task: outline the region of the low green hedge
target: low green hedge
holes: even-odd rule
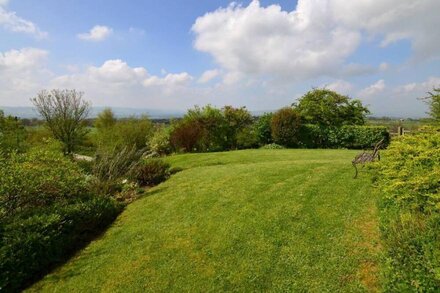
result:
[[[19,291],[31,282],[47,273],[50,268],[68,259],[71,254],[100,232],[114,220],[123,207],[112,199],[104,197],[88,197],[90,198],[76,199],[71,203],[56,204],[50,207],[43,207],[27,213],[18,214],[11,218],[4,218],[0,223],[0,291],[9,292]]]
[[[388,145],[390,141],[390,135],[386,127],[376,126],[343,126],[338,128],[336,127],[324,127],[312,124],[306,124],[301,126],[300,132],[299,145],[300,147],[313,148],[337,148],[360,149],[368,149],[384,138],[384,146]]]
[[[415,135],[408,135],[397,138],[391,143],[383,160],[379,164],[376,181],[380,197],[380,202],[379,206],[381,223],[381,230],[386,258],[384,269],[385,292],[440,292],[440,130],[427,129]]]

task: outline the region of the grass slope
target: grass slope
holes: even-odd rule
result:
[[[357,180],[352,180],[353,172],[350,162],[356,152],[343,150],[247,150],[234,152],[178,155],[168,158],[172,165],[184,169],[140,199],[130,205],[101,239],[96,240],[65,265],[46,277],[29,289],[55,292],[86,292],[100,290],[107,292],[132,292],[155,291],[170,292],[263,291],[361,292],[377,290],[376,264],[378,251],[375,207],[368,176],[363,172]]]

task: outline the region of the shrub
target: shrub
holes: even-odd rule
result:
[[[46,144],[45,142],[49,140],[54,138],[51,132],[46,127],[40,126],[36,126],[32,127],[29,127],[27,133],[28,133],[26,141],[29,146],[37,146]]]
[[[171,153],[172,149],[172,147],[170,141],[170,134],[171,130],[164,126],[160,126],[162,127],[158,127],[151,138],[147,143],[147,147],[152,154],[160,156],[166,155]]]
[[[134,177],[138,184],[142,186],[151,186],[156,185],[166,180],[170,175],[170,165],[162,160],[157,158],[149,158],[145,159],[138,165],[134,174]]]
[[[226,149],[236,149],[240,147],[244,147],[246,145],[253,146],[255,139],[253,139],[253,130],[250,128],[253,122],[252,116],[248,110],[244,107],[239,108],[235,108],[231,106],[225,106],[222,110],[223,115],[226,123]],[[241,143],[237,141],[241,139]],[[253,140],[252,143],[249,139]]]
[[[112,222],[123,207],[110,198],[98,197],[89,197],[87,198],[76,198],[67,204],[58,203],[50,207],[39,208],[25,217],[20,215],[1,221],[0,226],[0,289],[7,292],[19,291],[31,282],[47,273],[53,266],[66,260],[69,256]]]
[[[275,143],[270,143],[272,144],[268,144],[261,147],[261,149],[284,149],[286,148],[282,146]]]
[[[422,132],[414,135],[402,136],[393,141],[387,151],[386,157],[379,164],[377,177],[377,185],[380,195],[380,205],[381,228],[386,257],[385,277],[387,291],[403,292],[418,291],[434,292],[440,288],[440,174],[440,130],[426,129]]]
[[[173,127],[173,129],[170,135],[170,142],[174,150],[187,152],[200,151],[204,150],[202,142],[205,136],[205,131],[198,121],[187,121],[183,120]]]
[[[25,128],[20,119],[10,116],[5,116],[3,111],[0,110],[0,151],[5,153],[9,153],[15,151],[24,151],[26,144],[26,140],[27,132]]]
[[[301,125],[300,119],[300,115],[292,108],[287,107],[281,109],[274,114],[271,123],[271,131],[274,142],[281,145],[288,147],[292,147],[297,145],[298,143],[300,125]]]
[[[136,118],[132,117],[123,120],[119,120],[113,123],[97,120],[99,127],[94,135],[94,139],[99,153],[111,153],[115,151],[118,151],[126,147],[130,148],[134,146],[137,150],[141,150],[145,148],[147,143],[153,134],[154,132],[154,126],[150,120],[146,117]]]
[[[12,153],[9,158],[0,157],[0,197],[1,209],[0,214],[10,215],[22,210],[48,205],[58,201],[62,201],[86,193],[87,189],[87,185],[85,177],[78,166],[68,158],[64,157],[62,153],[55,150],[57,146],[46,145],[46,147],[40,147],[32,149],[27,153],[23,154]]]
[[[306,124],[301,126],[300,133],[300,146],[310,148],[338,148],[361,149],[369,149],[378,142],[384,138],[384,145],[387,146],[390,140],[390,135],[386,127],[376,126],[362,126],[350,125],[339,127],[327,127],[311,124]]]
[[[188,110],[187,114],[183,117],[183,121],[199,129],[199,134],[197,144],[196,142],[197,151],[219,151],[227,149],[228,139],[228,122],[225,117],[224,112],[214,107],[208,105],[202,108],[196,106],[195,108]]]
[[[236,147],[240,149],[245,149],[257,147],[259,142],[258,138],[257,133],[254,127],[246,127],[236,134]]]

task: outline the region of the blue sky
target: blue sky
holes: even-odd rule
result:
[[[116,106],[178,110],[184,110],[196,104],[203,104],[246,106],[252,110],[271,110],[290,104],[312,87],[325,86],[361,100],[368,105],[375,116],[386,115],[416,117],[423,116],[426,109],[424,104],[416,99],[435,86],[440,86],[440,36],[431,28],[440,24],[435,12],[440,5],[438,0],[403,1],[399,0],[367,1],[352,3],[340,0],[265,1],[243,1],[233,4],[229,1],[110,1],[0,0],[0,106],[28,106],[30,98],[42,89],[59,88],[76,88],[85,92],[85,96],[96,106]]]

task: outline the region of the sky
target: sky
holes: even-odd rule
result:
[[[145,1],[99,0],[0,0],[0,106],[31,106],[30,99],[43,89],[76,89],[84,92],[84,97],[95,106],[124,107],[182,111],[197,105],[244,106],[253,111],[274,110],[291,104],[312,88],[325,87],[361,100],[367,105],[374,116],[417,117],[425,116],[426,106],[420,99],[434,87],[440,87],[440,33],[439,0],[361,0],[357,1],[335,0],[262,1],[178,0]]]

